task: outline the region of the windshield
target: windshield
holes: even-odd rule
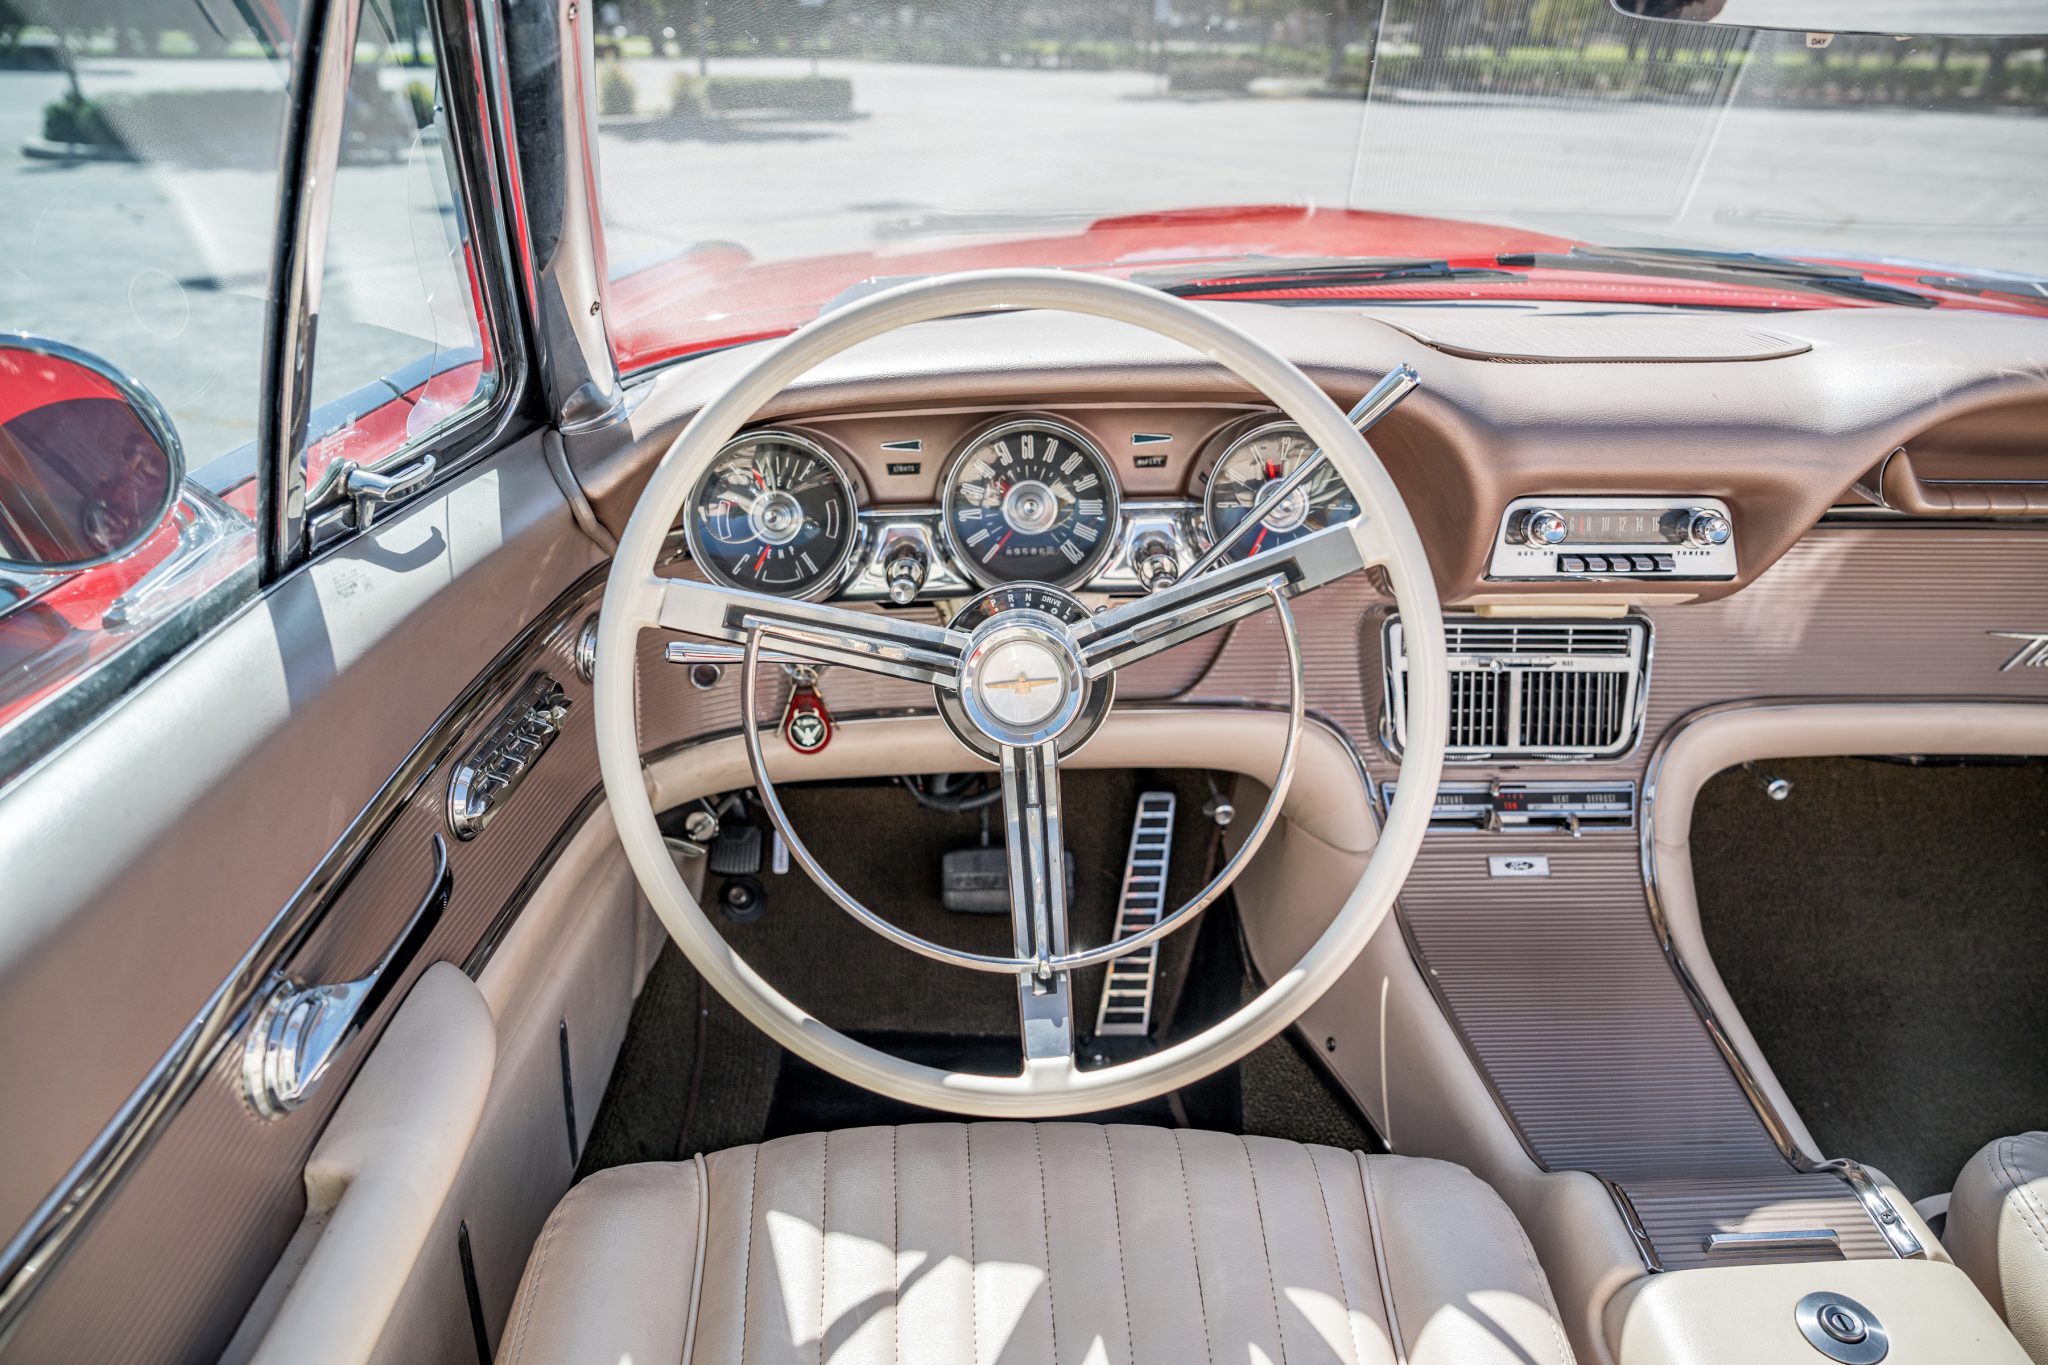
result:
[[[1947,302],[2042,296],[2034,277],[2048,273],[2048,73],[2041,40],[1832,37],[1658,22],[1617,15],[1603,0],[1254,0],[1185,9],[1173,0],[1019,5],[1003,0],[916,4],[718,0],[664,8],[647,1],[602,5],[596,87],[615,340],[628,366],[791,328],[861,281],[984,265],[1086,266],[1126,273],[1178,263],[1369,256],[1491,265],[1496,254],[1685,245],[1854,264]],[[1514,279],[1522,297],[1630,297],[1559,275]],[[1885,299],[1751,293],[1728,306],[1881,306]],[[1431,297],[1412,280],[1374,298]],[[1658,295],[1637,270],[1642,302],[1700,301]]]

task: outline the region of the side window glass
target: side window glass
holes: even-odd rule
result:
[[[305,476],[314,500],[336,497],[344,461],[368,469],[388,469],[414,461],[417,447],[495,394],[498,378],[477,254],[459,183],[434,40],[423,5],[364,5],[343,131],[343,148],[333,196],[317,335]]]
[[[289,106],[290,6],[174,6],[147,0],[0,0],[0,505],[0,784],[132,685],[136,677],[256,592],[254,458],[280,148]]]

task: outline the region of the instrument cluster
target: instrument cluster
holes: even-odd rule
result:
[[[1190,466],[1181,498],[1126,498],[1113,463],[1096,442],[1074,425],[1040,414],[1015,414],[978,427],[945,457],[936,506],[871,506],[857,462],[804,431],[781,428],[745,432],[722,449],[693,492],[682,526],[692,556],[708,576],[728,586],[793,598],[909,602],[961,598],[1016,583],[1040,583],[1071,591],[1132,595],[1171,585],[1213,542],[1245,521],[1266,491],[1315,453],[1315,445],[1293,423],[1258,414],[1231,422],[1208,439]],[[1359,504],[1335,469],[1325,466],[1289,494],[1225,554],[1233,562],[1358,516]]]

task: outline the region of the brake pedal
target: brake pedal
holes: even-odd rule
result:
[[[1121,939],[1153,927],[1167,913],[1166,884],[1177,799],[1171,791],[1141,793],[1130,842],[1114,937]],[[1158,946],[1155,942],[1110,962],[1094,1031],[1097,1036],[1147,1036],[1151,1027],[1156,982]]]
[[[762,865],[762,831],[758,825],[739,821],[728,821],[723,824],[709,850],[709,871],[722,876],[751,876],[759,873]]]

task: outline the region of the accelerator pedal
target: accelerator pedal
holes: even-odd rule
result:
[[[1169,909],[1165,902],[1176,802],[1175,795],[1168,790],[1140,794],[1128,855],[1115,932],[1118,939],[1152,928]],[[1157,971],[1157,942],[1110,962],[1095,1030],[1097,1036],[1145,1036],[1151,1029]]]

